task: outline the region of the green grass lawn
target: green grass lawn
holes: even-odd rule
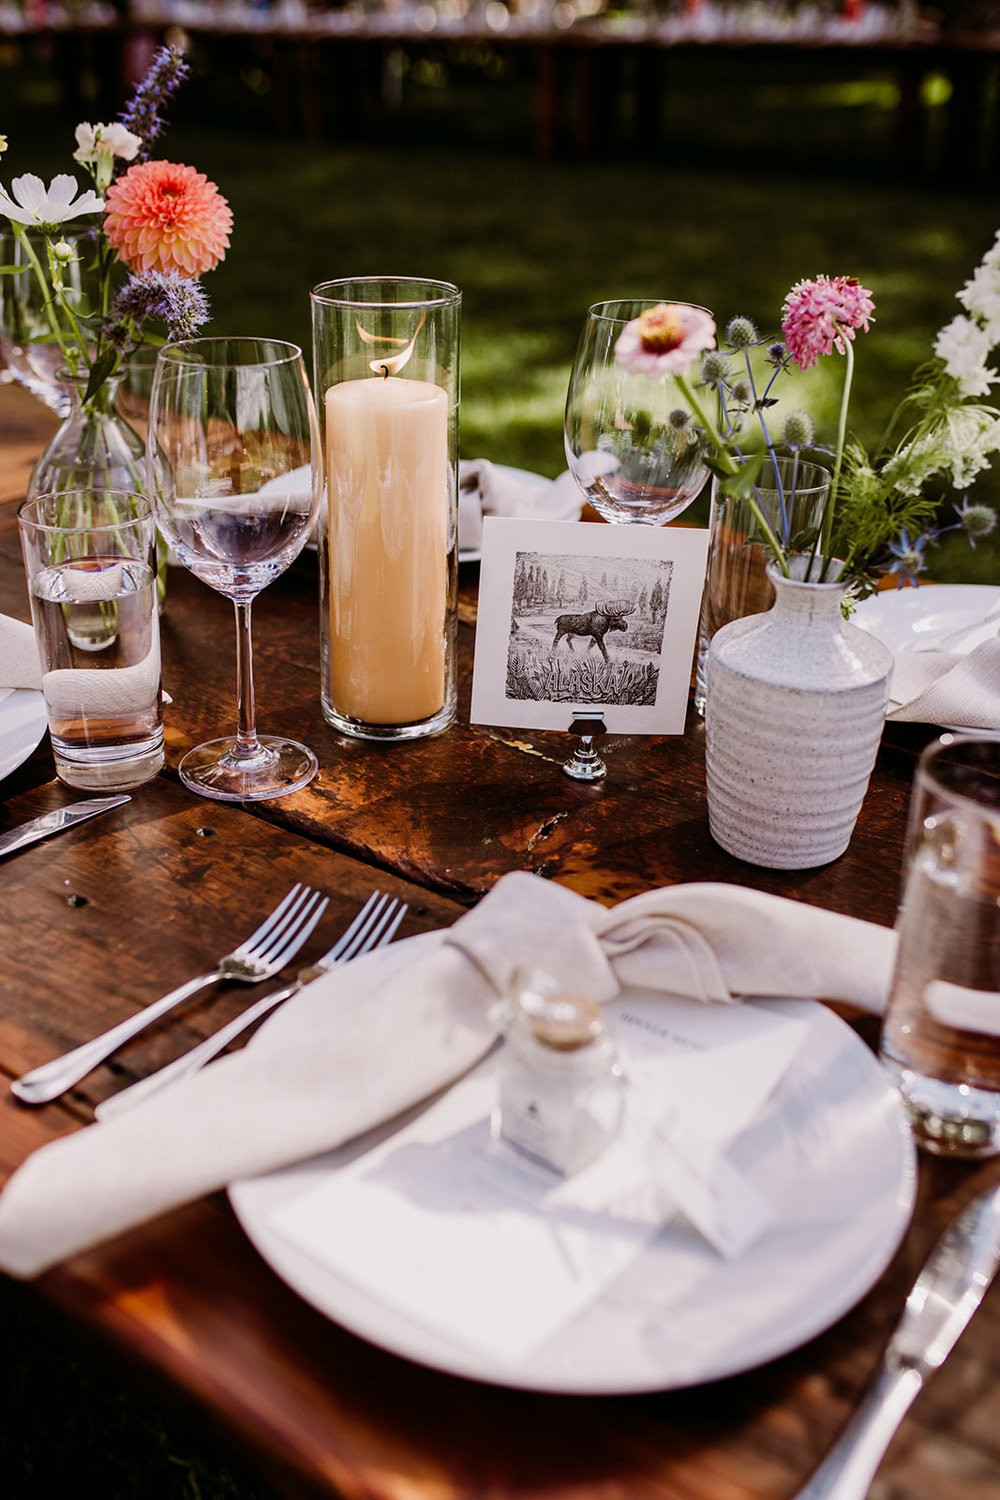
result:
[[[653,296],[706,304],[723,323],[739,311],[775,332],[783,296],[797,279],[822,272],[854,274],[873,290],[878,311],[874,330],[860,340],[852,422],[865,442],[874,441],[915,366],[928,357],[935,332],[959,310],[954,296],[1000,227],[1000,203],[992,177],[973,190],[956,190],[946,170],[933,181],[900,182],[891,167],[892,79],[858,59],[856,77],[811,74],[798,65],[764,76],[756,64],[673,71],[660,108],[667,132],[660,149],[606,154],[593,163],[538,159],[530,152],[530,82],[517,68],[430,72],[404,89],[401,107],[373,137],[306,142],[273,130],[269,76],[258,59],[217,49],[179,100],[163,154],[196,165],[216,180],[236,212],[232,250],[208,281],[217,332],[263,334],[309,343],[309,288],[324,279],[371,274],[404,274],[453,280],[463,289],[462,451],[553,475],[564,467],[561,425],[566,385],[579,327],[589,304],[612,296]],[[233,1476],[227,1459],[166,1431],[152,1404],[125,1394],[126,1377],[92,1369],[85,1349],[27,1307],[17,1289],[6,1288],[2,1305],[8,1336],[0,1396],[6,1429],[0,1461],[5,1493],[16,1500],[69,1493],[114,1499],[255,1500],[267,1492]],[[0,130],[11,140],[1,176],[68,169],[74,118],[59,118],[53,67],[42,53],[26,58],[0,48]],[[938,578],[1000,583],[1000,539],[975,551],[953,544],[933,554]],[[830,440],[842,366],[831,358],[788,391],[793,404],[810,406]],[[992,474],[976,488],[977,498],[1000,500],[1000,486]],[[11,1359],[20,1329],[29,1355]],[[48,1438],[53,1421],[59,1432],[58,1454]]]

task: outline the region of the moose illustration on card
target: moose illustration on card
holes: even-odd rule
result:
[[[656,702],[673,563],[654,559],[553,555],[520,551],[516,554],[507,659],[506,698],[570,703],[645,706]]]

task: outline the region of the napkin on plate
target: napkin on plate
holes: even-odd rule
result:
[[[553,481],[536,474],[495,464],[483,459],[462,461],[459,465],[458,531],[460,553],[478,553],[482,546],[482,522],[485,515],[513,518],[534,518],[550,520],[577,520],[582,508],[581,494],[568,471]]]
[[[335,1003],[341,978],[336,969],[314,983],[330,993],[330,1007],[312,1013],[307,1035],[286,1024],[196,1075],[147,1098],[132,1110],[40,1148],[17,1170],[0,1197],[0,1268],[22,1277],[36,1275],[62,1259],[240,1178],[258,1175],[334,1148],[433,1094],[472,1067],[496,1040],[489,1010],[517,967],[532,963],[599,1002],[613,999],[621,986],[644,987],[709,1003],[728,1004],[746,996],[826,996],[881,1011],[888,990],[894,954],[894,933],[873,924],[739,887],[703,883],[655,890],[608,910],[536,875],[509,874],[435,946],[380,981],[377,954],[355,962],[372,967],[372,982]]]
[[[0,689],[37,689],[41,687],[42,674],[33,627],[6,615],[0,615]]]
[[[887,719],[941,725],[960,725],[964,728],[1000,731],[1000,635],[980,644],[968,655],[940,652],[900,652],[896,654]]]

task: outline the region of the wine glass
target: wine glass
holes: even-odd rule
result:
[[[648,299],[600,302],[590,307],[580,338],[570,378],[564,424],[565,445],[569,468],[586,501],[607,521],[662,525],[684,511],[700,493],[708,474],[693,415],[674,379],[667,374],[656,378],[629,370],[615,359],[615,347],[626,325],[648,309],[663,304]]]
[[[147,464],[157,522],[184,567],[234,602],[237,615],[237,735],[207,742],[190,751],[179,764],[180,779],[195,792],[221,800],[260,800],[283,796],[308,784],[319,767],[309,748],[286,738],[256,734],[250,610],[255,596],[286,569],[306,544],[317,514],[321,485],[317,420],[300,349],[293,344],[262,338],[198,338],[166,346],[158,356],[150,400]]]

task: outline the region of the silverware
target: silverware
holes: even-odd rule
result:
[[[38,1104],[50,1101],[66,1091],[133,1036],[202,989],[221,979],[253,984],[273,977],[294,957],[314,930],[329,901],[307,886],[295,885],[269,916],[244,943],[222,958],[211,972],[191,980],[99,1036],[10,1083],[12,1092],[25,1103]]]
[[[939,1241],[909,1294],[904,1313],[886,1349],[881,1369],[842,1436],[795,1500],[863,1500],[889,1443],[910,1406],[934,1371],[941,1366],[974,1314],[1000,1265],[1000,1186],[976,1197]]]
[[[931,651],[952,650],[972,638],[987,625],[1000,619],[1000,602],[978,620],[952,630],[924,647],[916,646],[916,651]],[[991,637],[986,635],[984,641]]]
[[[130,795],[120,794],[115,796],[79,801],[40,816],[0,836],[0,857],[13,853],[37,841],[51,836],[72,827],[81,822],[127,803],[131,800]]]
[[[95,1112],[99,1120],[107,1120],[125,1112],[151,1094],[197,1072],[247,1029],[328,969],[387,944],[392,940],[408,909],[408,904],[375,892],[334,945],[313,964],[302,969],[293,983],[261,999],[218,1031],[180,1057],[99,1104]]]

